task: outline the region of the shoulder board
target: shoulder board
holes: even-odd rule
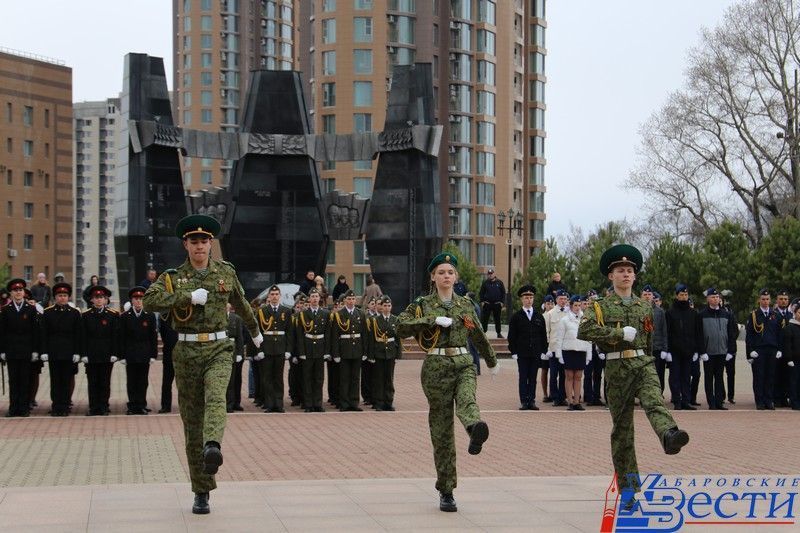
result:
[[[106,310],[112,313],[113,314],[120,314],[119,311],[115,310],[116,309],[107,308]]]
[[[49,306],[44,309],[46,311],[55,307],[55,304],[53,304]]]
[[[164,270],[164,273],[169,274],[176,274],[178,269],[172,268]]]
[[[80,313],[82,314],[86,314],[91,312],[92,310],[92,308],[91,308],[84,310]]]
[[[416,298],[413,303],[417,304],[417,305],[421,304],[424,300],[424,296],[420,296]]]
[[[235,266],[230,262],[225,260],[220,260],[222,259],[218,260],[220,263],[225,265],[235,270]]]

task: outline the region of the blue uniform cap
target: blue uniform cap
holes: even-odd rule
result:
[[[563,289],[559,289],[556,293],[556,297],[565,296],[569,297],[569,293],[565,290]]]
[[[650,293],[654,292],[654,291],[651,285],[649,283],[642,288],[642,292],[650,292]]]
[[[688,288],[685,284],[681,283],[677,283],[675,287],[675,294],[678,294],[682,292],[688,292]]]
[[[709,287],[704,293],[704,294],[706,297],[714,295],[719,295],[719,291],[715,288],[713,287]]]
[[[554,297],[553,296],[548,294],[543,299],[544,302],[552,302],[554,301]]]

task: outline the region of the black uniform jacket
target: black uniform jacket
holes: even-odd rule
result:
[[[542,353],[546,353],[548,344],[545,321],[543,315],[534,309],[532,312],[532,317],[529,321],[524,310],[521,309],[513,314],[509,323],[508,344],[510,353],[516,354],[520,357],[534,357],[538,359]]]
[[[36,309],[25,301],[18,312],[15,305],[12,301],[0,310],[0,353],[5,353],[8,360],[30,360],[32,352],[39,352],[39,338],[40,328],[39,324],[40,318]]]
[[[82,345],[81,338],[82,331],[81,322],[81,314],[79,310],[68,305],[53,305],[45,309],[41,319],[41,353],[47,353],[50,361],[63,361],[72,362],[73,354],[80,354]]]
[[[119,316],[119,357],[130,363],[148,363],[151,358],[156,359],[157,353],[158,333],[156,319],[154,313],[143,311],[137,316],[132,308]]]
[[[90,363],[108,363],[111,356],[116,356],[118,352],[118,328],[119,316],[117,312],[106,308],[98,309],[93,307],[82,314],[83,338],[83,348],[81,355],[88,358]]]

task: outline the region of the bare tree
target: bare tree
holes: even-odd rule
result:
[[[797,0],[747,0],[730,7],[720,27],[703,31],[700,45],[689,52],[685,88],[672,94],[663,108],[653,114],[641,129],[640,161],[628,178],[627,185],[642,191],[657,207],[655,218],[665,217],[678,224],[678,234],[696,238],[728,218],[741,223],[753,244],[760,242],[774,219],[797,214],[800,206],[800,179],[795,71],[800,63],[797,49],[800,24],[797,14]]]

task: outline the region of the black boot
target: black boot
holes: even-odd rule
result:
[[[662,438],[662,442],[665,453],[669,455],[673,455],[679,453],[682,447],[686,445],[689,441],[689,436],[687,432],[674,427],[666,431]]]
[[[452,493],[440,493],[440,510],[444,512],[456,512],[457,508],[455,500]]]
[[[194,502],[192,508],[192,514],[210,514],[209,499],[209,495],[208,491],[203,493],[196,493],[195,495]]]
[[[203,451],[204,463],[204,473],[206,474],[213,475],[217,473],[219,466],[223,464],[223,458],[219,444],[210,440],[205,446]]]
[[[476,455],[480,453],[482,449],[482,444],[488,439],[489,433],[488,425],[483,421],[479,421],[468,427],[467,430],[470,436],[470,441],[468,449],[469,454]]]

